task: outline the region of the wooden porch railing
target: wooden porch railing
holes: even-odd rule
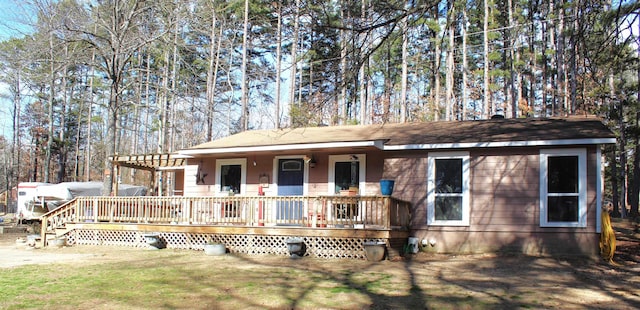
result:
[[[43,233],[51,232],[69,222],[104,222],[209,225],[278,226],[295,226],[319,228],[331,227],[336,228],[358,228],[385,229],[408,228],[410,223],[410,204],[388,196],[240,196],[218,197],[185,197],[181,196],[159,197],[152,196],[138,197],[101,197],[79,197],[57,209],[48,213],[43,216]]]

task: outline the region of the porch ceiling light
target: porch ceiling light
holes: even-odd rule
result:
[[[304,158],[305,163],[309,164],[309,167],[313,168],[315,167],[317,162],[316,161],[313,155],[305,155]]]

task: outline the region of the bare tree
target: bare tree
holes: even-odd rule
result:
[[[94,49],[99,60],[98,65],[107,76],[110,82],[108,109],[106,153],[104,164],[104,180],[103,195],[112,195],[113,177],[113,164],[109,156],[114,155],[117,147],[116,141],[117,121],[122,103],[120,99],[121,88],[135,52],[143,46],[155,40],[171,27],[167,26],[162,30],[150,28],[147,23],[154,18],[153,11],[156,7],[155,1],[116,0],[101,2],[99,6],[89,6],[90,13],[95,26],[90,24],[88,16],[84,16],[84,11],[81,7],[76,11],[77,15],[72,19],[68,19],[66,26],[67,30],[76,35],[75,39],[86,43]]]

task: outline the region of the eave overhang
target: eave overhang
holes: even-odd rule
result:
[[[269,152],[295,150],[331,149],[344,148],[364,148],[368,147],[380,149],[380,150],[384,149],[384,140],[370,140],[368,141],[342,142],[318,143],[306,143],[294,144],[272,145],[251,146],[222,148],[207,148],[182,150],[177,153],[186,156],[205,155],[240,153]]]
[[[384,145],[383,150],[387,151],[410,150],[452,149],[461,149],[484,148],[515,147],[535,147],[556,146],[579,145],[592,145],[613,144],[617,143],[615,138],[596,138],[594,139],[576,139],[554,140],[521,141],[480,142],[450,143],[418,144],[392,145]]]

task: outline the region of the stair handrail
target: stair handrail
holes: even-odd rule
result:
[[[73,199],[66,202],[59,207],[53,210],[46,213],[40,217],[41,221],[41,232],[43,239],[46,233],[55,231],[56,228],[64,227],[65,224],[73,220],[73,216],[75,212],[77,198],[73,198]]]

